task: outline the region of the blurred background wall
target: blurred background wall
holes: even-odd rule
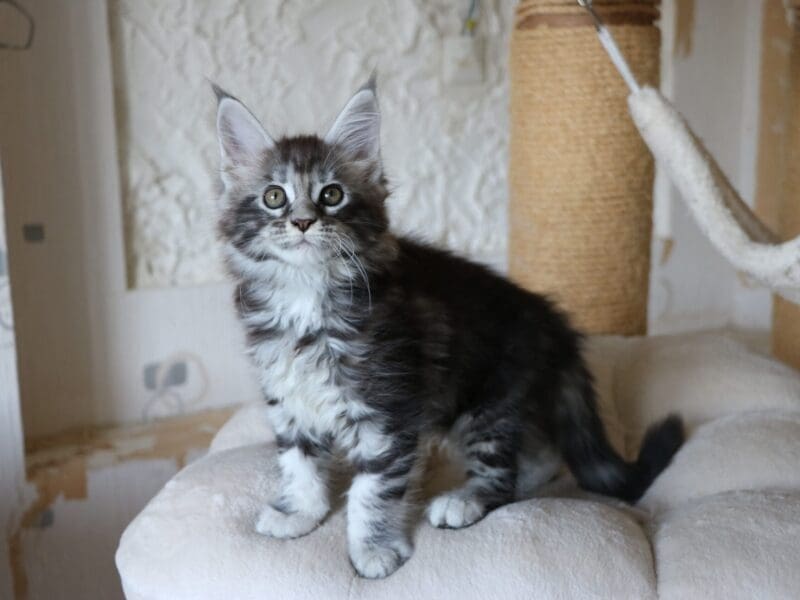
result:
[[[500,270],[506,267],[507,44],[514,1],[482,1],[475,37],[461,35],[469,1],[443,0],[302,2],[210,0],[23,0],[37,22],[36,43],[26,52],[0,52],[0,135],[17,328],[22,406],[26,433],[32,438],[73,427],[136,421],[255,399],[259,396],[240,350],[240,336],[216,259],[212,232],[216,147],[213,130],[214,103],[206,78],[215,80],[246,101],[273,132],[322,131],[349,95],[375,67],[379,72],[387,169],[396,190],[389,209],[395,226],[467,254]],[[762,36],[762,13],[772,0],[669,0],[663,3],[663,84],[746,198],[755,198],[757,187],[762,47],[774,50],[774,40]],[[770,323],[770,299],[765,292],[750,289],[707,243],[667,184],[658,184],[649,319],[652,333],[730,326],[765,331]]]

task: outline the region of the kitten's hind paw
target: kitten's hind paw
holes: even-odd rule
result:
[[[438,528],[462,528],[473,524],[482,518],[486,512],[483,503],[473,496],[466,496],[455,493],[445,493],[433,499],[427,509],[427,516],[430,524]]]
[[[356,571],[361,577],[375,579],[387,577],[397,570],[412,554],[411,545],[405,541],[399,541],[389,546],[365,544],[350,549],[350,560]]]
[[[262,511],[259,517],[255,528],[258,533],[280,539],[285,539],[301,537],[313,531],[320,523],[322,518],[302,512],[283,512],[268,504]]]

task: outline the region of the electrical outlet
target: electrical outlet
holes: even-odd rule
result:
[[[54,512],[52,508],[47,508],[40,513],[39,518],[39,524],[38,524],[41,529],[45,529],[50,527],[54,524],[55,518]]]
[[[26,242],[35,243],[43,242],[45,238],[45,226],[41,223],[29,223],[23,225],[23,238]]]
[[[143,383],[148,393],[143,408],[142,416],[144,421],[177,415],[194,409],[204,401],[209,387],[209,377],[201,358],[188,352],[182,351],[168,356],[159,362],[146,363],[143,370]]]
[[[188,375],[188,368],[186,362],[181,361],[171,364],[162,382],[157,381],[158,372],[161,367],[161,363],[150,363],[146,365],[143,371],[145,387],[150,390],[156,390],[159,383],[161,383],[162,389],[179,386],[186,383]]]
[[[484,41],[480,37],[468,35],[458,35],[445,38],[443,42],[442,63],[442,76],[445,83],[453,85],[463,85],[478,84],[482,82],[484,77]]]

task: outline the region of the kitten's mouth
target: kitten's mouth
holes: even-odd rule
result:
[[[309,250],[316,247],[308,238],[304,236],[288,247],[291,249],[298,250]]]

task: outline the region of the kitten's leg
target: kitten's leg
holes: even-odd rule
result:
[[[361,455],[353,462],[358,470],[348,493],[347,517],[348,521],[347,529],[350,560],[358,574],[367,578],[380,578],[388,576],[403,564],[412,554],[412,547],[409,537],[409,516],[411,507],[408,491],[418,463],[417,443],[411,444],[406,440],[395,440],[387,451],[373,457]]]
[[[516,500],[526,499],[535,495],[543,485],[550,481],[557,475],[563,464],[563,459],[554,445],[541,430],[534,423],[529,423],[524,430],[522,448],[518,455],[518,472],[515,495]]]
[[[257,521],[256,530],[260,533],[281,539],[299,537],[307,534],[317,527],[330,510],[328,483],[327,453],[305,440],[301,439],[287,440],[279,436],[278,442],[281,479],[279,495],[263,509]]]
[[[467,481],[463,486],[440,495],[433,499],[428,507],[427,514],[429,522],[436,527],[445,528],[459,528],[468,526],[478,521],[489,511],[514,500],[517,479],[518,427],[512,422],[496,422],[478,429],[473,426],[480,424],[471,418],[472,427],[460,436],[467,474]]]

